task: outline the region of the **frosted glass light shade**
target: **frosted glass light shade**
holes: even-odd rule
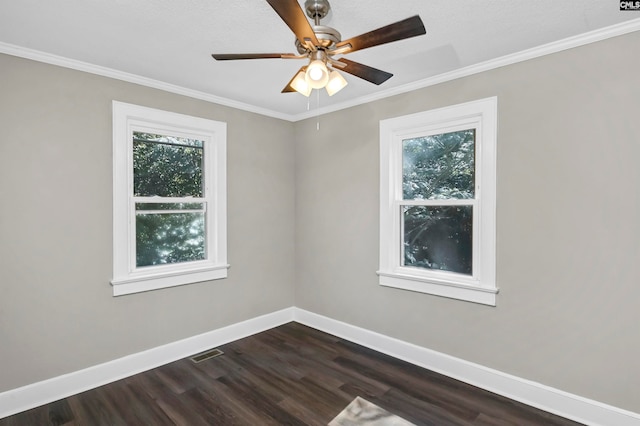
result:
[[[327,68],[323,61],[319,60],[314,60],[308,65],[306,73],[306,79],[308,84],[314,89],[319,89],[325,86],[329,79],[329,73]]]
[[[332,96],[343,88],[348,84],[342,75],[335,70],[330,73],[328,82],[325,88],[329,96]]]
[[[304,71],[300,71],[294,78],[290,84],[290,86],[298,92],[308,97],[312,91],[312,87],[308,84],[306,80]]]

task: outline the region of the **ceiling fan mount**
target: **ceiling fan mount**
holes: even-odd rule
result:
[[[328,0],[306,0],[304,5],[307,16],[315,21],[316,19],[320,20],[327,16],[331,8]]]
[[[307,59],[309,63],[301,68],[282,91],[283,93],[296,91],[308,97],[312,89],[325,87],[331,96],[348,83],[336,70],[342,71],[378,85],[391,78],[393,74],[340,57],[333,56],[346,54],[359,50],[416,36],[427,33],[421,19],[417,15],[343,41],[340,32],[331,27],[320,25],[320,20],[327,16],[331,8],[328,0],[306,0],[302,9],[297,0],[266,0],[274,10],[289,27],[296,36],[295,46],[298,54],[290,53],[212,54],[213,58],[218,60],[265,59],[271,58],[292,59]],[[304,13],[313,20],[313,24],[309,22]]]

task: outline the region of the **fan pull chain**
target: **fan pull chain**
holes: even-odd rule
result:
[[[320,90],[316,90],[317,97],[316,98],[317,103],[316,108],[317,129],[315,130],[319,131],[320,130],[320,126],[319,117],[320,116],[319,109],[320,94]]]

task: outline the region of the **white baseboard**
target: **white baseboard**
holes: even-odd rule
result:
[[[46,380],[15,389],[0,393],[0,418],[6,417],[45,404],[107,384],[112,382],[192,355],[281,325],[293,320],[293,308],[287,308],[282,310],[261,316],[205,333],[117,359],[81,370]]]
[[[8,416],[82,392],[189,356],[278,326],[291,321],[295,321],[417,365],[557,415],[589,425],[600,426],[640,426],[640,414],[635,413],[575,395],[422,347],[301,309],[291,307],[225,327],[98,365],[15,389],[0,393],[0,418]]]
[[[569,393],[444,354],[339,321],[294,307],[294,321],[334,335],[447,376],[554,414],[588,425],[609,426],[640,426],[640,414],[628,411]]]

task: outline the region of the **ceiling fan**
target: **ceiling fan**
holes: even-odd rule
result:
[[[281,93],[298,92],[308,97],[312,90],[325,88],[330,96],[345,87],[347,83],[337,70],[340,70],[370,82],[379,85],[391,78],[393,74],[343,58],[334,58],[334,56],[347,54],[359,50],[420,35],[426,34],[424,24],[418,15],[391,24],[343,41],[339,32],[334,28],[320,25],[320,20],[327,16],[331,6],[327,0],[306,0],[304,4],[307,16],[313,20],[314,24],[310,24],[297,0],[266,0],[297,37],[295,43],[298,53],[213,54],[213,59],[222,60],[266,59],[272,58],[291,59],[308,59],[309,63],[301,68],[283,89]]]

